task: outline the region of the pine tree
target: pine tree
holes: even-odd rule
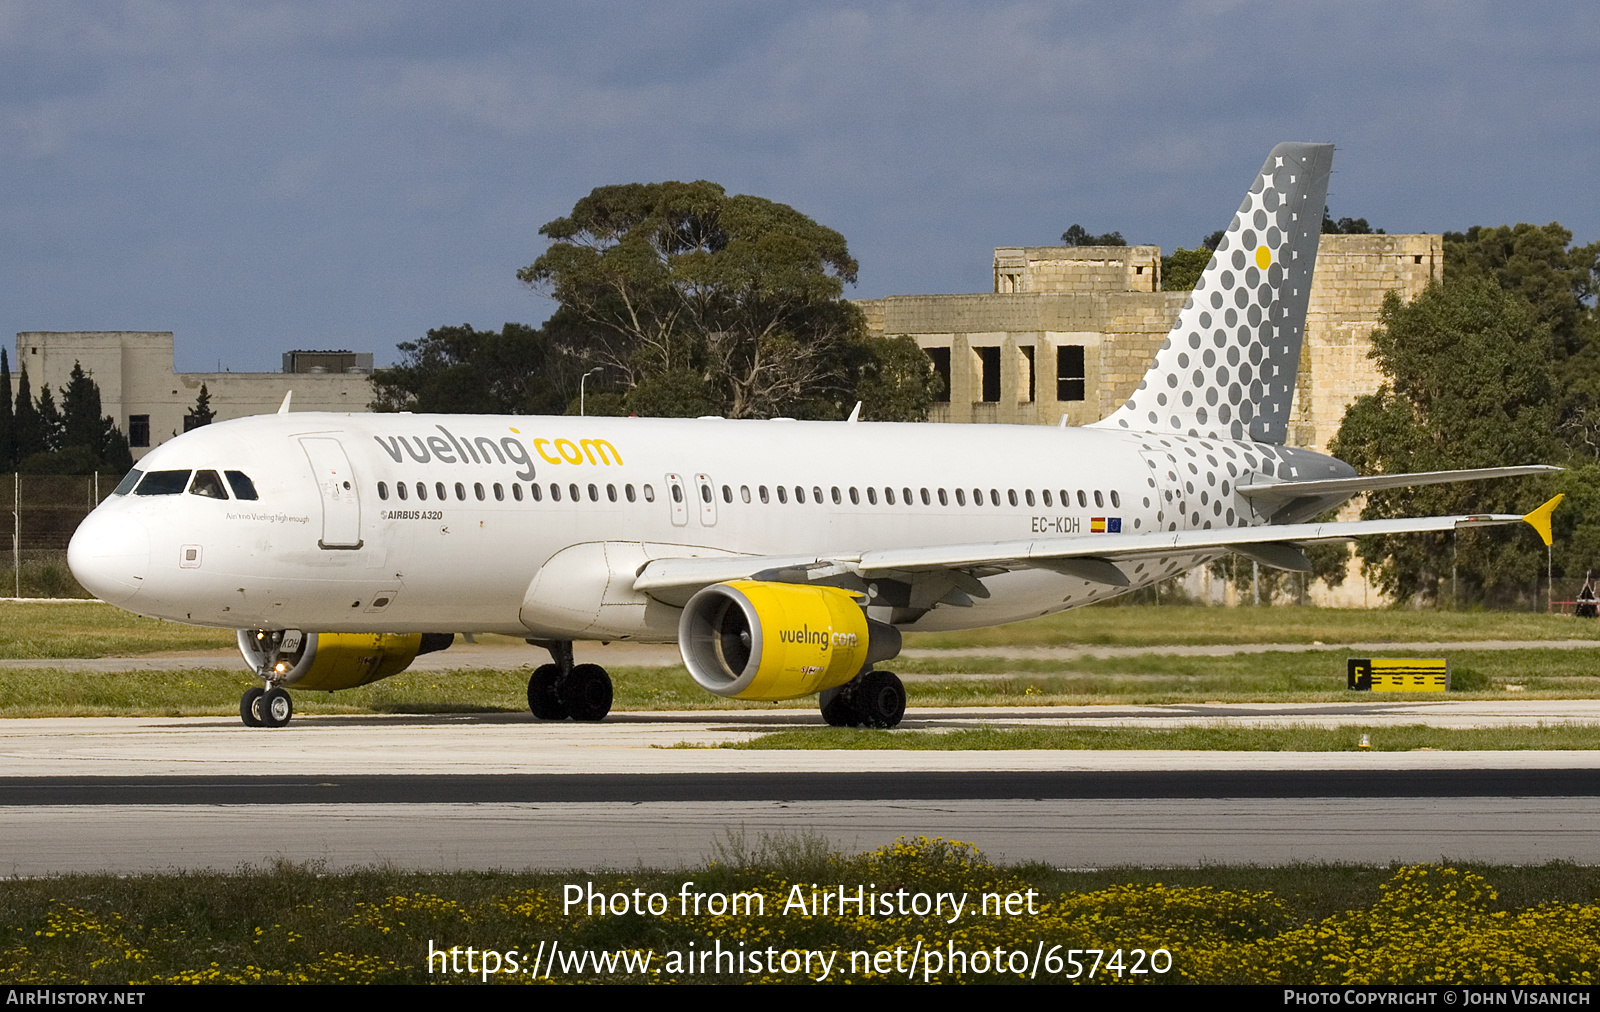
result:
[[[14,452],[13,463],[19,464],[34,454],[46,452],[48,448],[48,437],[44,423],[32,398],[28,375],[24,365],[19,375],[13,423]]]
[[[195,406],[186,413],[184,424],[184,431],[186,432],[198,427],[210,424],[215,416],[209,405],[209,395],[206,385],[202,383]]]
[[[62,426],[61,449],[77,446],[86,447],[97,460],[104,458],[105,434],[101,411],[101,399],[97,384],[82,370],[81,363],[75,362],[68,385],[63,392],[61,410]]]
[[[12,399],[12,384],[8,357],[5,349],[0,347],[0,471],[14,469],[17,460],[16,456],[14,415]]]
[[[53,392],[48,384],[42,384],[38,402],[38,415],[45,442],[45,451],[56,452],[62,449],[65,432],[65,422],[55,403]]]

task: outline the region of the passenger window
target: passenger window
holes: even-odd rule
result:
[[[475,498],[479,501],[486,501],[486,492],[484,486],[480,483],[474,483],[474,492]]]
[[[795,486],[795,500],[797,504],[804,504],[806,500],[805,490],[800,486]]]
[[[722,496],[725,503],[732,503],[732,494],[731,487],[727,485],[722,485]],[[748,500],[748,495],[746,497]]]
[[[608,500],[614,503],[618,501],[618,495],[616,487],[613,483],[606,486]]]
[[[958,506],[966,506],[964,489],[956,488],[955,493],[956,501]]]
[[[762,485],[758,487],[758,492],[759,498],[762,504],[769,504],[769,494],[766,485]]]
[[[931,502],[929,490],[923,487],[920,491],[920,498],[924,506],[930,506]]]
[[[1115,508],[1120,508],[1120,498],[1117,491],[1114,490],[1110,492],[1111,505]]]
[[[976,506],[980,506],[984,504],[983,490],[975,488],[973,491],[973,504]]]
[[[138,469],[131,469],[124,477],[113,491],[113,495],[125,495],[132,491],[137,484],[144,472]]]
[[[135,494],[140,496],[169,495],[182,493],[187,486],[191,472],[187,470],[169,470],[148,472],[135,490]]]
[[[599,498],[598,489],[596,485],[590,482],[587,487],[589,498],[591,502],[597,502]]]
[[[415,485],[416,494],[419,500],[425,501],[428,497],[427,487],[425,483],[419,481]]]
[[[398,497],[402,502],[408,499],[408,490],[406,485],[402,482],[396,482],[396,492]]]
[[[1011,506],[1016,507],[1019,503],[1018,497],[1015,489],[1010,489],[1008,492],[1008,500]],[[1030,496],[1030,506],[1031,504],[1031,494]]]
[[[1087,498],[1085,492],[1081,489],[1077,491],[1077,500],[1080,508],[1087,507]]]
[[[714,498],[713,494],[709,485],[701,484],[700,491],[703,502],[707,503],[711,503]]]
[[[500,483],[494,483],[492,487],[495,501],[503,501],[505,497],[504,486]],[[516,498],[521,499],[520,494]]]
[[[434,488],[437,498],[441,501],[448,500],[448,495],[445,487],[442,482],[436,482]]]
[[[849,488],[849,498],[853,505],[860,505],[860,496],[858,490],[853,486]]]
[[[914,501],[912,491],[909,487],[902,488],[903,494],[903,502],[908,506],[914,505]]]
[[[195,473],[195,477],[189,488],[191,494],[217,499],[228,499],[227,493],[219,476],[214,470],[200,470]]]
[[[749,487],[742,485],[740,491],[741,501],[747,504],[751,503],[752,499],[751,493]]]
[[[833,486],[831,489],[831,494],[832,500],[835,505],[842,505],[842,496],[839,487]],[[820,493],[818,497],[820,499]]]
[[[1104,504],[1102,494],[1100,490],[1095,490],[1093,494],[1094,501],[1097,508],[1101,508]]]
[[[675,484],[671,486],[671,494],[673,502],[680,503],[683,501],[683,494],[680,486]]]
[[[814,502],[820,505],[824,503],[823,494],[820,486],[813,486],[812,493]]]
[[[457,482],[454,486],[455,494],[458,501],[464,501],[466,498],[466,493],[463,483]]]
[[[652,484],[643,484],[642,489],[643,498],[647,502],[655,502],[655,495]]]
[[[1026,505],[1032,508],[1035,504],[1035,496],[1033,490],[1029,489],[1024,492]]]
[[[558,483],[550,483],[549,487],[550,497],[553,502],[561,502],[561,489]]]
[[[787,493],[785,487],[781,486],[777,486],[776,491],[778,502],[781,504],[787,504]]]
[[[624,491],[626,499],[628,502],[632,503],[636,501],[636,494],[634,486],[630,483],[624,485]]]
[[[387,500],[389,496],[388,489],[386,483],[382,481],[377,483],[377,490],[380,500]]]
[[[940,506],[948,506],[948,498],[946,490],[941,487],[937,492]]]
[[[895,493],[893,489],[887,486],[884,491],[885,503],[892,506],[896,504]]]
[[[1047,489],[1041,492],[1043,505],[1050,508],[1053,505],[1051,492]]]
[[[569,483],[568,490],[571,501],[576,502],[581,502],[581,493],[577,483]]]
[[[866,493],[869,505],[877,505],[877,495],[875,489],[869,486],[866,490]]]

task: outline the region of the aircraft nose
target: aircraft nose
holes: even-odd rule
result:
[[[74,576],[82,586],[102,600],[116,605],[131,599],[141,587],[149,566],[150,538],[146,526],[138,519],[117,511],[96,509],[80,524],[69,544],[67,561]]]

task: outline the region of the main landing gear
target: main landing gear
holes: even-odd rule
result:
[[[529,641],[531,645],[547,647],[555,663],[540,665],[529,678],[527,693],[529,708],[533,715],[542,720],[560,720],[568,718],[586,722],[601,721],[608,713],[613,700],[613,689],[608,673],[601,666],[593,664],[573,664],[571,641]]]
[[[241,696],[240,713],[242,721],[246,726],[276,728],[286,726],[293,714],[292,698],[284,688],[274,686],[267,688],[251,688]]]
[[[819,699],[822,716],[829,725],[843,727],[893,728],[903,719],[906,706],[906,693],[902,682],[894,673],[886,671],[869,670],[859,674],[847,684],[822,691]]]

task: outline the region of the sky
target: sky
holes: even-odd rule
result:
[[[1394,232],[1441,232],[1476,225],[1561,221],[1581,243],[1600,239],[1596,160],[1600,152],[1600,5],[1580,3],[978,3],[205,3],[0,3],[0,335],[26,330],[173,330],[179,371],[274,371],[289,348],[353,348],[385,364],[434,326],[543,322],[553,306],[515,277],[546,248],[538,229],[601,184],[700,179],[787,204],[845,236],[861,270],[849,298],[990,290],[993,246],[1055,244],[1070,223],[1172,250],[1225,225],[1272,145],[1285,139],[1336,143],[1330,210]]]

